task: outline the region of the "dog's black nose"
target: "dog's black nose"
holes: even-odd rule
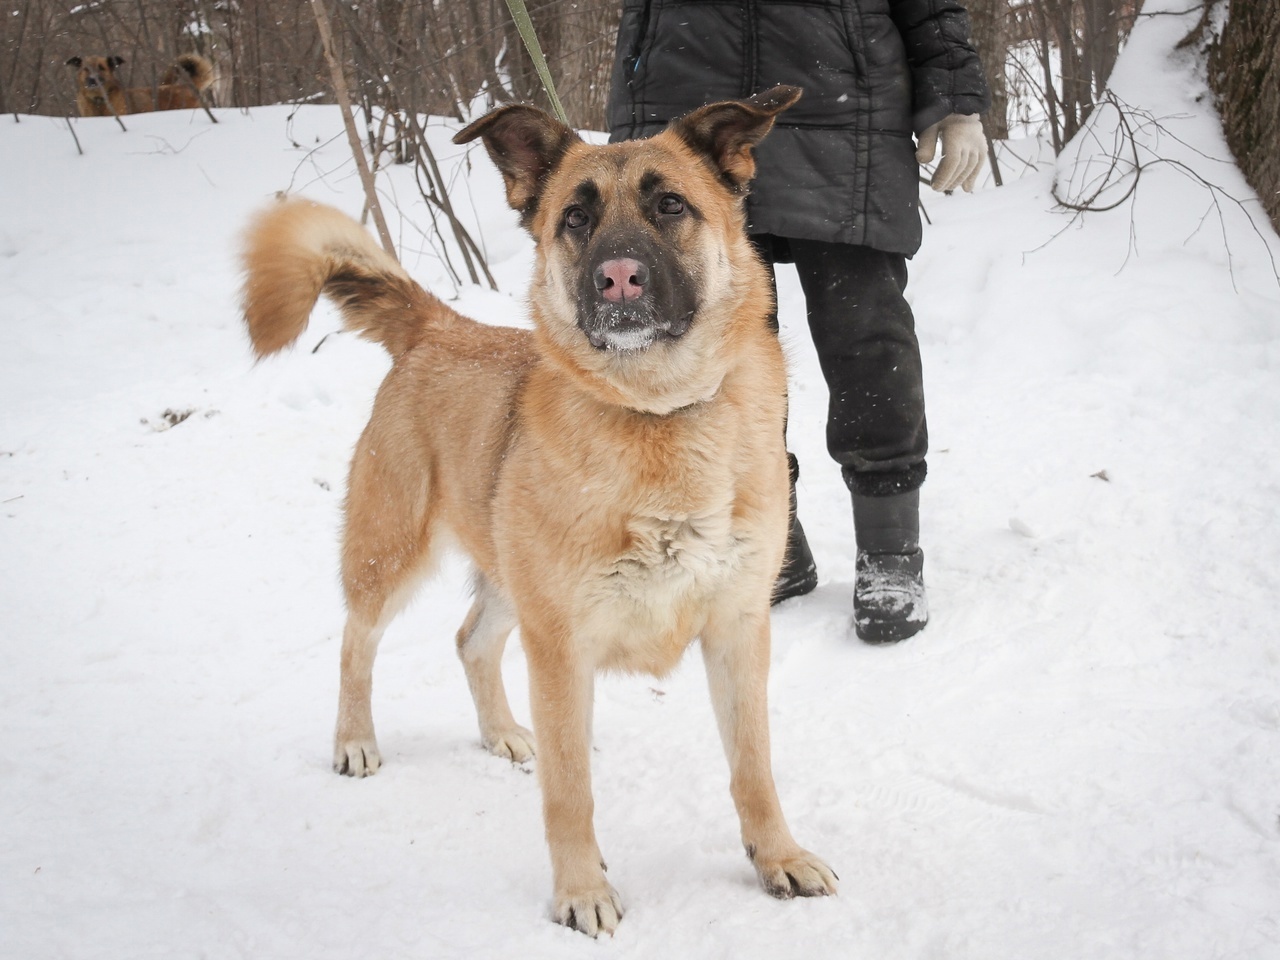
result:
[[[623,302],[638,299],[644,292],[644,288],[649,279],[649,269],[645,264],[632,258],[616,258],[604,262],[597,266],[593,273],[594,285],[607,302]]]

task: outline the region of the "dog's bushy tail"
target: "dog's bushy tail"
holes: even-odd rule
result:
[[[385,252],[362,226],[335,208],[297,199],[278,202],[257,215],[246,233],[242,256],[245,278],[242,297],[243,312],[255,353],[262,358],[293,343],[306,327],[313,307],[322,292],[340,308],[345,327],[383,345],[393,357],[399,357],[413,346],[431,323],[449,323],[456,314],[415,282],[394,258]]]
[[[214,78],[213,67],[209,60],[203,56],[193,53],[187,53],[179,56],[175,62],[175,66],[168,71],[161,81],[162,84],[178,84],[183,78],[179,76],[179,69],[195,87],[197,91],[205,91],[212,83]]]

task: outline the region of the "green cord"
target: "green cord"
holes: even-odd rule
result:
[[[524,0],[506,0],[516,26],[525,44],[548,96],[555,116],[568,127],[569,122],[555,90],[554,84]]]

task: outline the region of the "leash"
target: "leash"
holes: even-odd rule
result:
[[[566,126],[570,125],[562,105],[557,95],[552,78],[524,0],[506,0],[507,5],[519,33],[533,62],[539,77],[548,96],[556,118]]]

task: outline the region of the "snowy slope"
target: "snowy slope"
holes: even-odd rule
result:
[[[236,312],[235,238],[250,212],[284,189],[360,212],[361,199],[334,108],[268,108],[217,115],[176,113],[73,122],[84,156],[61,119],[0,120],[0,732],[0,958],[539,958],[543,957],[1280,958],[1280,478],[1280,288],[1272,268],[1280,241],[1269,231],[1171,164],[1148,169],[1132,207],[1075,221],[1052,209],[1049,169],[973,196],[925,198],[932,221],[910,285],[924,349],[933,449],[923,517],[933,620],[925,633],[893,649],[870,649],[851,638],[852,531],[846,492],[823,450],[824,390],[806,338],[798,283],[781,276],[784,333],[793,362],[792,445],[804,461],[799,507],[820,564],[820,589],[776,611],[771,697],[776,780],[797,839],[827,858],[843,879],[839,898],[781,904],[762,894],[740,849],[724,764],[696,653],[666,681],[610,677],[598,687],[595,765],[598,834],[628,911],[615,939],[598,944],[549,923],[549,877],[535,777],[482,751],[452,637],[467,607],[465,565],[451,562],[384,639],[374,704],[386,767],[357,783],[328,770],[342,612],[335,556],[345,464],[388,363],[379,349],[341,334],[323,307],[295,351],[254,366]],[[487,322],[523,323],[522,290],[532,257],[480,152],[466,163],[438,124],[439,152],[485,239],[501,292],[453,287],[421,228],[428,219],[405,170],[382,176],[406,266],[424,282]],[[1168,54],[1188,23],[1165,16],[1141,22],[1114,78],[1119,97],[1161,119],[1160,150],[1238,198],[1250,194],[1228,157],[1195,67]],[[514,710],[528,718],[523,657],[513,641],[506,663]],[[1064,175],[1097,150],[1085,141],[1061,163]]]

